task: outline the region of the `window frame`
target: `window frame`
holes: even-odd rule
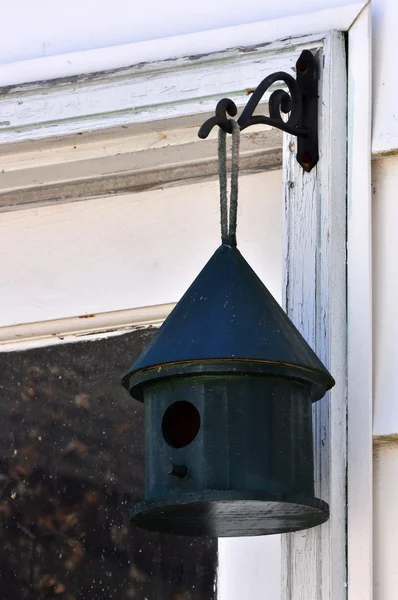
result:
[[[332,514],[329,523],[315,530],[285,536],[282,597],[286,600],[342,599],[372,598],[372,434],[371,430],[372,382],[370,151],[371,80],[370,71],[370,4],[357,4],[317,13],[317,17],[296,17],[309,35],[268,42],[257,47],[221,51],[202,57],[159,62],[80,79],[19,85],[0,94],[0,104],[9,123],[0,130],[0,144],[10,158],[15,173],[30,165],[29,149],[43,149],[44,160],[40,165],[49,186],[57,182],[59,163],[50,158],[53,144],[70,145],[66,160],[73,164],[69,181],[77,182],[82,163],[70,158],[77,135],[94,131],[98,136],[98,142],[93,138],[91,150],[111,139],[115,129],[153,120],[198,117],[213,110],[216,98],[231,94],[239,108],[246,102],[246,89],[253,87],[269,72],[291,68],[299,49],[323,47],[325,62],[322,67],[322,95],[319,107],[321,124],[321,163],[311,174],[303,176],[296,164],[289,135],[284,137],[285,256],[285,305],[289,315],[340,379],[327,404],[323,403],[315,419],[316,478],[322,497],[330,498]],[[112,328],[122,333],[132,327],[161,322],[170,311],[170,304],[113,311],[83,320],[77,311],[55,321],[8,325],[0,330],[1,351],[5,351],[108,334]],[[2,210],[26,207],[26,188],[10,192],[2,205]],[[345,42],[341,33],[314,33],[312,27],[328,32],[332,12],[339,12],[340,32],[346,32],[349,61],[345,60]],[[156,82],[164,84],[165,78],[173,82],[168,96],[152,94]],[[264,567],[258,554],[256,564],[251,566],[253,578]],[[173,131],[177,137],[187,135],[179,120]],[[263,590],[253,580],[253,596],[263,597]],[[308,262],[308,247],[315,251],[317,261]],[[264,135],[264,142],[272,149],[273,137]],[[196,85],[204,69],[207,83]],[[182,181],[192,167],[192,163],[181,172]],[[347,103],[344,81],[348,66]],[[236,589],[236,598],[242,598],[246,591]],[[148,111],[147,98],[149,94],[154,102]],[[203,158],[199,152],[194,159],[198,165]],[[39,196],[35,199],[40,204],[49,200]],[[297,201],[299,189],[306,202]],[[347,405],[348,409],[348,445],[346,438]],[[348,486],[348,509],[345,513],[347,482]],[[308,277],[301,276],[304,267]],[[78,90],[79,103],[74,102]]]

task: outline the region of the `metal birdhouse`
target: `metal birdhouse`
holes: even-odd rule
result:
[[[134,398],[145,403],[146,471],[146,499],[132,508],[131,519],[137,526],[153,531],[196,536],[245,536],[283,533],[312,527],[328,520],[328,504],[314,496],[312,418],[312,403],[320,399],[334,384],[333,378],[236,247],[237,185],[240,125],[231,120],[232,143],[231,193],[228,224],[226,181],[226,132],[221,129],[219,137],[220,187],[222,243],[123,379],[123,384]]]

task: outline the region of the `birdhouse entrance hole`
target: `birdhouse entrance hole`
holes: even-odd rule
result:
[[[163,436],[167,444],[175,448],[182,448],[190,444],[195,438],[199,431],[201,423],[200,414],[194,405],[186,401],[177,401],[168,407],[164,415],[162,423],[162,430]]]

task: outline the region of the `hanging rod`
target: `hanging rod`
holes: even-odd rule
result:
[[[272,126],[297,137],[297,159],[304,171],[310,172],[319,160],[318,143],[318,67],[316,59],[310,50],[303,50],[296,63],[296,79],[286,72],[281,71],[270,74],[259,84],[251,96],[237,121],[242,131],[252,125],[263,124]],[[217,125],[225,132],[232,133],[232,126],[231,121],[228,117],[236,117],[238,110],[232,99],[224,98],[218,102],[215,111],[215,115],[203,123],[199,130],[198,135],[201,139],[207,138],[212,129]],[[269,99],[269,116],[253,114],[267,90],[278,81],[284,82],[288,90],[280,88],[272,92]],[[282,114],[288,115],[287,120],[283,119]]]

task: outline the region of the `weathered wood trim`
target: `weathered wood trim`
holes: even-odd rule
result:
[[[33,205],[55,204],[61,202],[67,202],[119,195],[129,193],[160,189],[184,183],[195,183],[215,178],[218,172],[218,164],[214,157],[196,162],[187,162],[178,166],[172,166],[161,168],[138,169],[127,172],[122,171],[114,174],[82,179],[36,186],[31,186],[21,189],[0,193],[0,212],[20,208],[26,208]],[[253,152],[241,157],[240,166],[241,175],[280,169],[282,164],[282,148],[272,148],[268,150]]]
[[[345,262],[346,222],[346,65],[344,33],[331,33],[325,40],[323,53],[319,56],[321,64],[319,109],[320,121],[320,161],[310,174],[304,173],[295,161],[295,140],[286,137],[284,150],[285,238],[285,307],[289,315],[334,376],[337,384],[325,398],[314,404],[315,476],[316,495],[330,504],[330,520],[322,526],[294,534],[283,535],[282,550],[282,600],[346,600],[346,340],[346,266]]]
[[[175,304],[163,304],[165,305],[150,306],[112,312],[78,316],[69,318],[4,327],[0,328],[0,351],[14,351],[55,344],[73,342],[80,340],[84,337],[94,339],[99,337],[124,333],[129,330],[144,327],[160,325],[172,310]]]
[[[248,95],[264,77],[275,71],[294,72],[296,60],[304,47],[316,50],[322,46],[324,34],[315,34],[310,36],[286,39],[256,47],[241,48],[213,54],[136,66],[112,72],[87,75],[78,78],[17,86],[0,90],[0,145],[4,158],[0,175],[0,210],[46,203],[65,202],[174,185],[187,180],[213,177],[217,171],[215,135],[205,141],[197,142],[197,125],[213,110],[217,100],[228,95],[240,107],[246,103]],[[281,133],[271,128],[263,127],[243,133],[242,139],[242,170],[279,168],[281,163]],[[261,111],[266,113],[268,98],[274,89],[269,89],[264,96]]]
[[[85,135],[92,131],[99,131],[114,128],[121,130],[133,124],[153,123],[161,120],[191,116],[214,111],[215,102],[227,94],[239,106],[246,104],[248,93],[265,77],[274,71],[287,70],[294,73],[295,63],[303,47],[311,49],[321,46],[324,34],[310,36],[291,38],[268,44],[251,47],[234,49],[212,54],[138,65],[130,68],[105,73],[86,75],[71,81],[71,79],[35,83],[0,89],[0,145],[28,141],[62,137],[75,134]],[[265,104],[273,90],[271,87],[264,96]],[[239,61],[239,69],[235,68]]]

